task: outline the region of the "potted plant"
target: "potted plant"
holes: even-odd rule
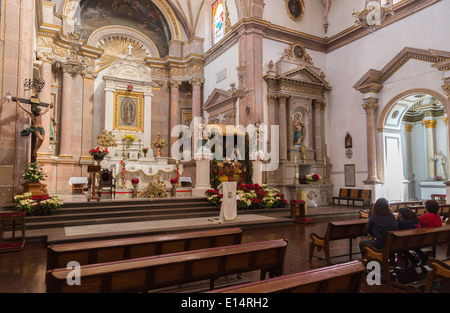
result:
[[[104,158],[109,152],[107,148],[96,147],[96,148],[90,150],[89,153],[94,159],[96,161],[99,163],[100,161],[104,159]]]
[[[24,186],[25,188],[25,192],[29,192],[33,195],[42,195],[48,193],[44,189],[46,185],[40,182],[44,181],[46,176],[40,163],[34,162],[30,162],[32,163],[27,163],[27,167],[24,172],[23,176],[25,180]]]
[[[306,174],[306,179],[307,183],[312,184],[317,182],[322,178],[317,174],[308,174],[307,176]]]
[[[33,195],[30,191],[21,195],[14,196],[14,201],[16,204],[16,209],[19,211],[25,212],[27,216],[38,216],[49,215],[53,213],[60,207],[63,205],[62,199],[55,195],[51,196],[45,195]]]

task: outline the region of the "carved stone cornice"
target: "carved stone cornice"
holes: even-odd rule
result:
[[[378,106],[378,99],[372,98],[367,98],[369,99],[365,99],[363,105],[362,103],[362,108],[365,110],[366,114],[374,114],[374,113]]]
[[[177,90],[180,86],[182,82],[177,80],[171,79],[168,82],[168,87],[171,88],[177,88]]]
[[[205,79],[203,78],[193,78],[189,80],[189,83],[194,86],[201,86],[203,83],[204,85]]]
[[[84,71],[85,67],[83,63],[81,62],[68,61],[64,63],[61,63],[61,66],[64,72],[69,74],[74,77],[80,74]]]

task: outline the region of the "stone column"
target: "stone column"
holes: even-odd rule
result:
[[[415,193],[415,180],[413,174],[413,158],[412,151],[411,134],[414,124],[406,124],[405,127],[405,134],[406,162],[406,178],[408,185],[408,197],[405,199],[410,199],[412,200],[417,199]]]
[[[204,82],[204,79],[194,78],[189,81],[192,86],[192,120],[196,117],[202,117],[201,108],[201,87]]]
[[[60,150],[59,159],[73,159],[72,150],[72,129],[73,127],[72,122],[73,100],[73,77],[69,70],[63,67],[63,77],[61,115],[60,130],[61,128],[60,145]]]
[[[89,150],[93,148],[95,144],[93,136],[93,126],[94,92],[94,86],[95,78],[90,75],[83,75],[83,100],[82,123],[83,127],[82,131],[81,154],[80,161],[89,164],[93,162],[92,158],[89,154]]]
[[[287,159],[287,151],[288,147],[287,140],[287,118],[286,114],[287,110],[287,97],[289,96],[281,96],[277,99],[279,99],[279,117],[280,135],[279,139],[280,145],[280,161],[286,161]]]
[[[435,155],[435,148],[434,150],[435,143],[434,134],[437,124],[437,120],[433,120],[429,119],[431,120],[425,120],[421,123],[426,127],[426,134],[427,156],[427,168],[428,178],[432,180],[435,176],[435,160],[433,160],[433,159]]]
[[[171,133],[173,128],[177,125],[178,125],[180,121],[179,114],[179,87],[181,83],[181,82],[174,80],[170,80],[169,82],[170,94],[170,115],[169,135],[170,141],[168,150],[170,155],[171,148],[174,143],[178,140],[178,137],[171,137]]]
[[[367,179],[363,182],[366,184],[372,184],[381,183],[377,176],[377,169],[376,146],[375,119],[374,113],[378,105],[378,98],[366,98],[362,106],[366,113],[366,125],[367,147],[367,155],[368,175]]]

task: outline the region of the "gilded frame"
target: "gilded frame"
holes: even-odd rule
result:
[[[305,5],[303,0],[285,0],[287,12],[292,20],[297,21],[301,20],[303,18],[305,11]]]
[[[114,93],[114,115],[113,128],[115,131],[119,131],[144,132],[144,100],[143,93],[136,92],[132,92],[116,90]],[[130,109],[124,109],[124,107],[132,108]]]

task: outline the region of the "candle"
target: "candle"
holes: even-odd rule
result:
[[[326,167],[327,164],[326,157],[324,157],[324,164]]]
[[[297,164],[297,156],[294,156],[294,160],[296,166]]]

